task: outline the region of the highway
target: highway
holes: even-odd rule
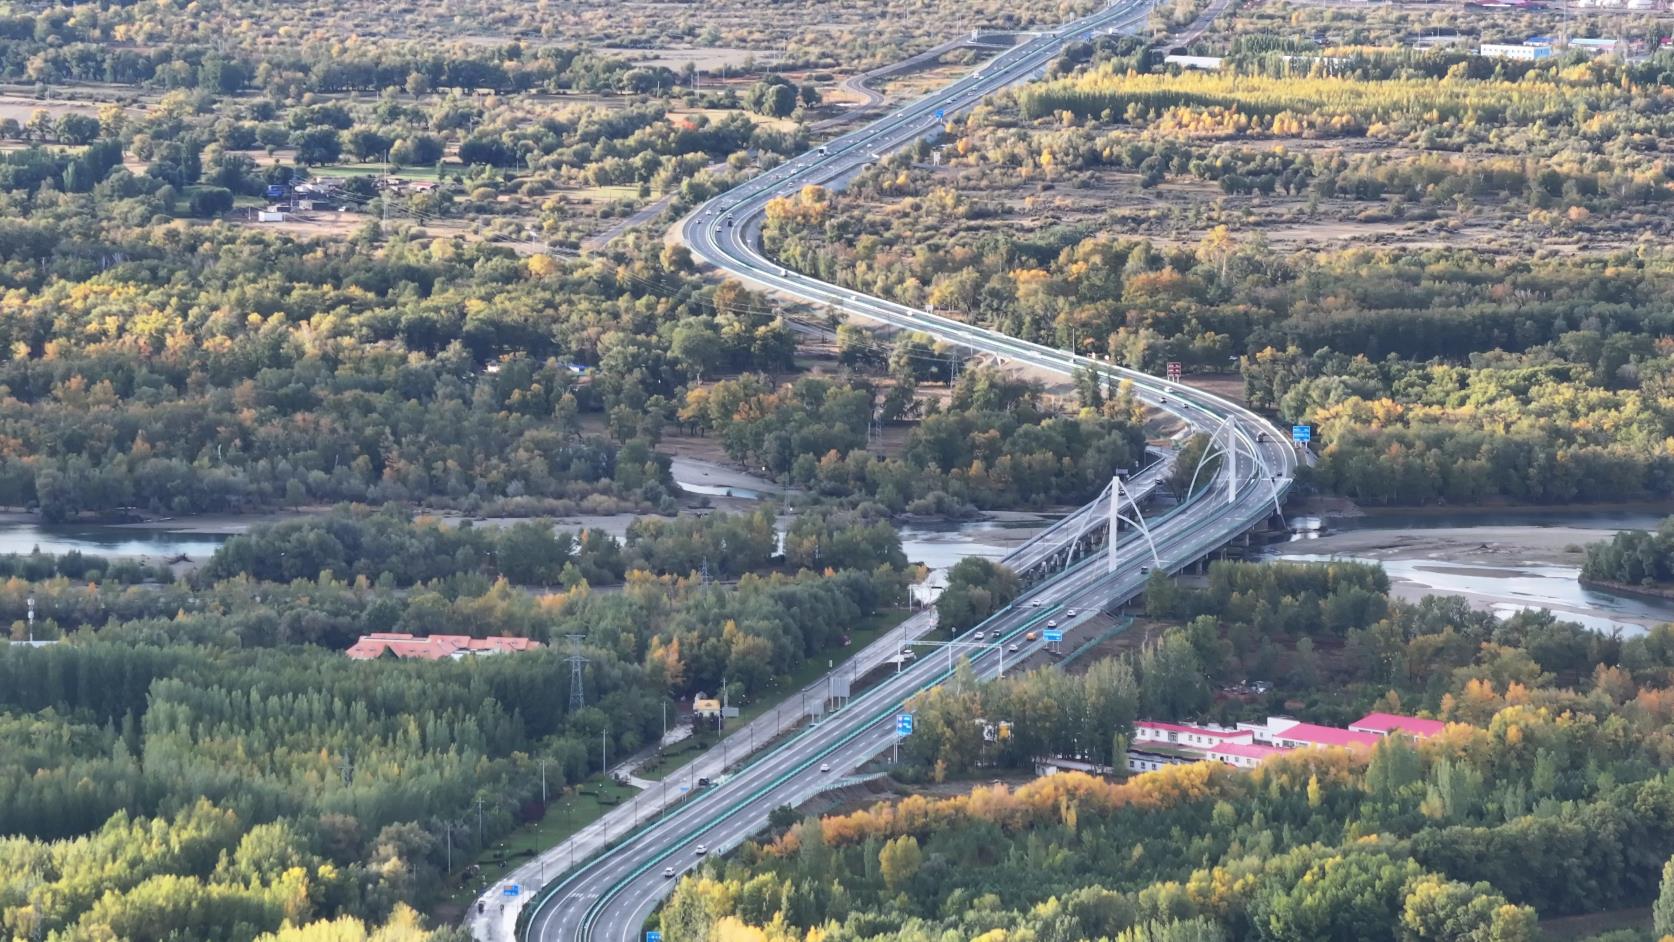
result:
[[[1296,455],[1269,423],[1241,407],[1200,391],[804,277],[762,256],[756,246],[765,205],[808,184],[839,185],[867,164],[938,129],[944,116],[968,108],[996,90],[1035,77],[1067,42],[1094,31],[1125,28],[1144,21],[1149,5],[1129,2],[1114,6],[1017,45],[953,84],[865,127],[790,161],[702,206],[682,223],[682,234],[695,256],[746,282],[898,328],[912,330],[1061,376],[1088,367],[1131,381],[1136,398],[1198,430],[1218,432],[1241,452],[1237,462],[1219,461],[1212,481],[1179,506],[1149,521],[1150,540],[1131,530],[1122,532],[1114,569],[1101,553],[1032,588],[1030,594],[980,627],[989,640],[961,650],[975,676],[988,678],[1045,642],[1023,639],[1051,618],[1067,628],[1090,613],[1140,593],[1152,568],[1177,572],[1239,536],[1271,514],[1292,481]],[[822,721],[792,733],[738,770],[569,873],[532,898],[525,939],[541,942],[632,942],[675,881],[664,873],[682,874],[701,863],[700,842],[713,854],[729,849],[760,829],[775,806],[799,804],[890,747],[897,715],[912,695],[949,677],[954,647],[932,649]],[[1012,563],[1037,561],[1107,509],[1088,506],[1013,554]],[[892,658],[899,645],[930,630],[928,620],[919,616],[861,655],[862,667]],[[1162,463],[1135,477],[1134,490],[1154,486],[1168,469]],[[478,923],[478,938],[506,938],[492,928],[485,934]],[[667,942],[693,942],[667,935]]]

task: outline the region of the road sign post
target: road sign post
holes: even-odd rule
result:
[[[1311,443],[1312,431],[1311,425],[1292,425],[1292,438],[1294,443],[1304,445]]]
[[[1182,364],[1178,361],[1169,361],[1166,366],[1166,377],[1169,382],[1179,383],[1182,373]]]
[[[652,930],[647,930],[645,936],[645,942],[662,942],[662,936],[660,931]]]
[[[914,716],[910,713],[901,713],[896,716],[896,735],[892,747],[892,763],[898,763],[899,746],[901,739],[912,734]]]
[[[1063,634],[1062,630],[1047,630],[1043,632],[1043,637],[1054,653],[1057,653],[1062,640]]]

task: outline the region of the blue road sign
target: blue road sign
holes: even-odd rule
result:
[[[945,109],[937,109],[934,113],[934,117],[938,119],[943,119],[945,116]]]
[[[1062,641],[1063,637],[1062,631],[1048,630],[1043,633],[1044,640],[1050,643],[1058,643]]]
[[[521,889],[519,885],[515,884],[508,884],[503,890],[503,894],[508,897],[515,897],[519,895]]]
[[[898,736],[904,737],[912,734],[913,730],[913,715],[909,713],[902,713],[897,716],[896,721],[896,731]]]
[[[1292,430],[1292,437],[1294,442],[1299,443],[1307,443],[1311,441],[1311,434],[1312,430],[1310,425],[1293,425]]]
[[[646,933],[646,942],[662,942],[662,936],[660,932],[661,931],[649,930]]]

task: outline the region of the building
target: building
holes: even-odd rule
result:
[[[718,698],[707,698],[701,690],[694,697],[692,704],[692,712],[694,717],[712,719],[722,716],[722,704]]]
[[[1273,756],[1283,754],[1290,751],[1280,747],[1262,744],[1233,742],[1224,744],[1213,748],[1207,753],[1209,757],[1225,764],[1244,769],[1254,768]]]
[[[363,636],[345,652],[350,659],[369,660],[385,656],[432,661],[527,651],[544,647],[540,643],[527,638],[500,636],[478,638],[462,635],[435,635],[420,637],[407,633],[390,632]]]
[[[1287,718],[1269,717],[1265,724],[1240,724],[1240,729],[1249,729],[1253,734],[1255,743],[1289,749],[1320,747],[1353,748],[1370,748],[1383,737],[1377,733],[1361,732],[1301,722]]]
[[[1619,54],[1624,55],[1629,51],[1625,42],[1619,39],[1603,38],[1571,38],[1568,43],[1568,48],[1582,51],[1592,55],[1608,55]]]
[[[1235,729],[1210,725],[1201,726],[1140,720],[1134,724],[1134,747],[1141,748],[1151,745],[1183,746],[1200,750],[1207,750],[1221,744],[1232,742],[1251,743],[1254,739],[1253,730]]]
[[[1417,718],[1381,712],[1373,712],[1350,724],[1348,730],[1355,732],[1370,733],[1385,737],[1393,732],[1399,731],[1418,739],[1423,739],[1438,735],[1446,730],[1447,724],[1442,721]]]
[[[1184,69],[1192,70],[1219,71],[1222,67],[1223,61],[1222,57],[1199,56],[1180,54],[1169,54],[1164,57],[1164,65],[1177,65]]]
[[[1551,58],[1553,51],[1549,44],[1492,44],[1484,43],[1479,48],[1479,55],[1483,57],[1525,61],[1535,61]]]
[[[1208,755],[1205,751],[1183,747],[1171,746],[1165,743],[1153,743],[1144,745],[1136,745],[1130,748],[1126,756],[1126,765],[1130,772],[1143,772],[1154,771],[1168,765],[1179,765],[1205,761]]]

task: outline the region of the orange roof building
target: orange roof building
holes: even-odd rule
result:
[[[432,661],[519,652],[543,648],[540,643],[527,638],[503,636],[476,638],[464,635],[435,635],[420,637],[408,633],[388,632],[363,636],[345,652],[350,659],[369,660],[384,656]]]

